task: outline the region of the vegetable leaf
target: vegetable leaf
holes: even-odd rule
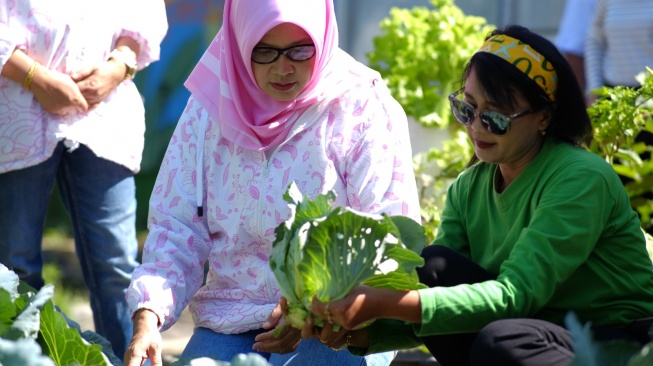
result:
[[[0,338],[0,365],[42,366],[54,366],[53,360],[41,354],[41,348],[34,339],[20,339],[16,341],[6,340]]]
[[[301,194],[293,181],[284,197],[292,210],[290,218],[278,226],[270,258],[270,265],[279,283],[283,295],[288,301],[288,323],[300,329],[309,313],[309,307],[314,297],[323,302],[342,299],[356,286],[361,284],[392,289],[412,289],[421,288],[414,268],[425,263],[419,254],[426,242],[423,228],[409,217],[362,213],[349,208],[331,207],[336,197],[334,192],[316,196],[313,200]],[[316,316],[316,324],[321,325],[323,320]]]

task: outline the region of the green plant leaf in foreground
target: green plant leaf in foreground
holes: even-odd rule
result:
[[[300,295],[304,292],[303,281],[297,281],[299,267],[302,257],[302,252],[291,248],[298,248],[300,244],[297,240],[301,234],[307,230],[306,223],[325,217],[330,212],[332,202],[335,198],[335,194],[331,193],[319,196],[314,200],[305,199],[293,181],[284,195],[284,199],[288,202],[292,212],[291,216],[295,220],[288,220],[278,226],[275,230],[276,239],[271,252],[269,262],[282,289],[286,289],[284,295],[290,304],[300,302]]]
[[[569,313],[565,319],[565,323],[571,334],[574,342],[574,350],[575,356],[569,366],[651,366],[653,363],[649,363],[644,359],[648,356],[646,355],[640,359],[644,361],[637,361],[637,356],[633,357],[640,349],[641,347],[638,343],[622,340],[599,342],[594,341],[590,327],[590,324],[581,325],[574,313]]]
[[[418,266],[423,265],[423,259],[415,252],[401,245],[399,231],[388,216],[362,214],[349,209],[335,209],[328,219],[317,223],[309,229],[309,237],[304,249],[305,257],[299,267],[308,293],[316,293],[318,300],[325,302],[344,298],[355,286],[376,275],[381,279],[385,274],[394,273],[395,277],[405,276],[405,282],[410,282],[411,272]],[[417,285],[415,281],[411,289]],[[416,223],[416,228],[422,228]]]
[[[79,365],[109,365],[102,352],[102,347],[99,345],[86,343],[82,338],[78,330],[69,327],[67,322],[63,315],[56,310],[52,302],[48,301],[41,311],[41,330],[39,338],[39,342],[43,348],[44,352],[49,355],[58,366]]]
[[[278,226],[270,258],[270,265],[279,283],[283,295],[288,301],[289,314],[287,320],[294,327],[301,328],[309,312],[309,307],[315,295],[322,302],[342,299],[358,284],[395,289],[411,289],[420,288],[415,268],[424,264],[419,254],[426,243],[424,228],[410,218],[362,213],[349,208],[331,207],[336,195],[332,192],[318,196],[313,200],[301,195],[293,181],[284,197],[292,210],[290,218]],[[320,325],[324,321],[316,316],[316,324]]]
[[[16,341],[5,340],[0,338],[0,365],[40,366],[54,366],[53,360],[41,354],[41,348],[34,339],[20,339]]]
[[[4,339],[16,340],[24,338],[29,338],[36,339],[38,335],[40,327],[40,312],[53,295],[54,289],[52,285],[43,286],[36,294],[34,289],[22,283],[19,285],[20,295],[15,302],[18,313],[9,330],[3,336]]]
[[[11,294],[3,288],[0,288],[0,337],[4,337],[4,335],[11,326],[16,315],[16,311],[15,306],[11,298]]]

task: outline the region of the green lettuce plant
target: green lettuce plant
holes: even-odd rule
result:
[[[332,191],[311,199],[301,193],[293,181],[284,196],[292,212],[290,218],[275,229],[276,236],[270,257],[270,266],[288,303],[288,323],[297,328],[302,328],[305,320],[310,313],[309,307],[314,297],[323,302],[344,298],[356,285],[363,284],[379,288],[400,289],[414,289],[423,287],[419,282],[415,269],[424,263],[419,253],[426,243],[423,228],[412,219],[402,216],[375,215],[358,212],[349,208],[333,207],[333,202],[336,197]],[[316,317],[316,324],[323,324],[323,319]]]
[[[426,126],[447,127],[451,118],[447,96],[457,88],[461,73],[466,63],[483,42],[485,36],[492,28],[483,17],[465,15],[460,8],[455,5],[453,0],[430,0],[433,8],[415,7],[408,9],[395,7],[390,10],[390,16],[382,20],[380,26],[382,33],[373,39],[374,49],[368,54],[369,66],[380,72],[393,95],[403,107],[408,115],[413,117]]]
[[[37,366],[54,365],[60,366],[81,365],[122,365],[121,361],[114,355],[109,342],[98,334],[90,331],[80,332],[78,325],[67,318],[51,301],[54,290],[54,286],[48,285],[37,291],[18,279],[16,274],[0,264],[0,364],[5,365]]]

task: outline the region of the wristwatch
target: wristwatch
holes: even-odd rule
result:
[[[120,62],[124,63],[126,66],[125,80],[128,79],[133,79],[136,73],[137,69],[137,63],[135,58],[129,57],[125,52],[115,49],[109,54],[109,60],[113,59]]]

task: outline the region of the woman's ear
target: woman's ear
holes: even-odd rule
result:
[[[542,117],[539,123],[539,127],[540,131],[545,131],[548,127],[552,118],[553,114],[551,110],[549,108],[545,108],[542,113]]]

